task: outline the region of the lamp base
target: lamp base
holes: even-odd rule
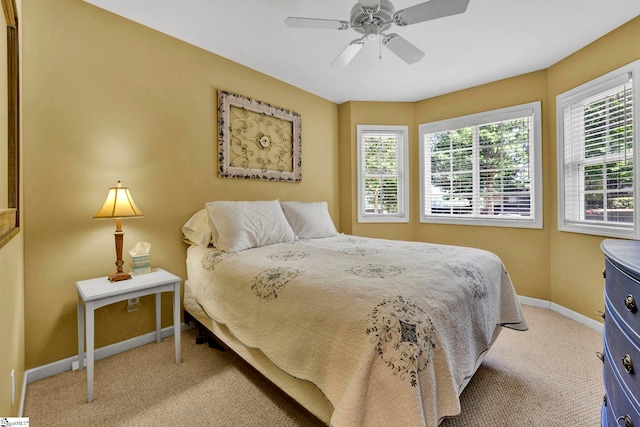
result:
[[[127,273],[123,272],[117,272],[112,275],[108,276],[108,281],[113,282],[131,279],[131,275]]]

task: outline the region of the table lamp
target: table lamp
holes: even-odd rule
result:
[[[138,218],[143,216],[135,204],[127,187],[122,187],[121,181],[118,181],[116,187],[110,187],[106,200],[101,208],[93,217],[95,219],[116,219],[116,225],[115,238],[116,254],[117,258],[115,264],[117,268],[117,272],[107,277],[112,282],[130,279],[130,274],[123,272],[123,264],[122,256],[123,238],[124,234],[121,227],[121,219],[126,218]]]

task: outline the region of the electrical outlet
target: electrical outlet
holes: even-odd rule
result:
[[[127,309],[127,312],[132,312],[137,311],[141,308],[142,304],[140,303],[139,298],[135,298],[133,299],[129,299],[128,302],[126,309]]]
[[[16,388],[15,383],[15,371],[13,368],[11,371],[11,404],[13,405],[15,401]]]

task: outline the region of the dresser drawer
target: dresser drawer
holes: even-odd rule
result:
[[[603,366],[603,377],[607,396],[606,413],[608,425],[621,426],[631,425],[635,427],[640,427],[640,413],[638,413],[637,405],[627,393],[614,372],[611,368],[611,355],[605,346],[605,362]]]
[[[620,269],[617,265],[606,259],[606,273],[605,300],[609,300],[611,307],[606,308],[608,311],[613,309],[630,335],[640,344],[640,313],[639,308],[633,308],[633,304],[640,305],[640,284],[636,279]]]
[[[610,356],[609,364],[621,380],[626,386],[632,396],[636,396],[636,399],[640,398],[640,349],[637,344],[624,331],[615,316],[607,316],[604,328],[604,338],[606,351]],[[605,306],[607,310],[611,309],[607,302]]]

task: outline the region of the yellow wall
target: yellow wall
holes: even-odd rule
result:
[[[338,226],[338,105],[237,64],[117,16],[79,0],[27,1],[24,6],[24,116],[25,230],[26,364],[29,369],[77,354],[76,299],[75,281],[114,273],[114,221],[91,219],[106,198],[107,188],[122,179],[145,217],[123,221],[125,251],[137,241],[151,242],[152,266],[165,268],[184,278],[186,245],[181,242],[181,225],[207,201],[248,199],[327,200],[335,222]],[[302,183],[278,183],[217,178],[217,89],[227,90],[302,114]],[[125,302],[100,309],[96,314],[96,345],[100,347],[154,330],[153,301],[147,297],[140,312],[126,313]],[[170,295],[163,300],[163,327],[171,324]]]
[[[21,232],[0,249],[0,274],[2,278],[0,284],[0,312],[2,316],[0,323],[0,341],[2,348],[0,356],[0,416],[18,416],[23,377],[25,368],[25,344],[24,321],[25,312],[23,272],[23,233]],[[15,372],[16,391],[15,402],[11,404],[11,394],[10,377],[12,368]]]
[[[521,76],[413,103],[348,102],[342,105],[340,110],[341,126],[349,126],[350,132],[346,134],[341,127],[341,161],[346,162],[345,157],[349,156],[349,167],[344,166],[340,169],[346,176],[341,176],[341,211],[349,216],[341,215],[343,229],[351,229],[353,234],[385,238],[479,247],[496,253],[503,259],[515,283],[516,289],[519,294],[549,300],[549,240],[548,225],[542,230],[471,226],[427,224],[420,224],[419,211],[420,200],[419,187],[419,152],[418,129],[419,124],[540,100],[543,104],[543,110],[547,105],[546,70]],[[357,176],[356,151],[357,143],[356,128],[358,124],[408,125],[409,129],[410,220],[409,224],[362,224],[357,222]],[[543,174],[547,175],[548,147],[543,146]],[[543,120],[543,145],[548,141],[545,134],[546,120]],[[546,201],[543,205],[546,218],[549,211]],[[348,198],[344,196],[343,191],[350,191]],[[549,184],[545,181],[545,195]],[[349,203],[349,210],[343,203]],[[347,113],[349,118],[342,120]]]
[[[2,353],[0,357],[0,415],[5,416],[17,416],[20,403],[20,395],[22,391],[22,380],[24,375],[25,365],[24,318],[25,314],[24,299],[24,283],[22,274],[23,262],[23,233],[19,233],[13,239],[0,249],[0,272],[2,279],[0,286],[0,307],[2,311],[2,320],[0,324],[0,343],[2,343]],[[16,392],[15,401],[11,405],[11,389],[10,382],[12,368],[15,372]]]
[[[22,231],[0,249],[0,345],[2,349],[0,353],[0,417],[18,417],[25,367],[25,325],[24,282],[23,272],[24,260],[24,234]],[[11,394],[10,377],[14,369],[16,390],[14,403],[11,402]],[[16,5],[18,18],[21,19],[21,1],[17,0]],[[23,224],[23,216],[20,214],[20,224]],[[23,183],[22,175],[18,182]],[[6,93],[2,102],[6,102]],[[22,190],[19,197],[22,199]],[[4,159],[6,163],[6,154]],[[4,195],[6,198],[6,189]]]
[[[640,16],[625,25],[549,68],[548,90],[550,103],[547,113],[550,118],[550,127],[547,134],[550,142],[549,170],[548,179],[552,184],[548,198],[551,209],[549,220],[551,231],[550,284],[551,298],[553,302],[599,320],[594,311],[603,308],[602,294],[603,290],[602,271],[604,267],[604,259],[599,247],[602,237],[557,231],[557,218],[556,119],[555,99],[557,95],[634,61],[640,59]],[[634,84],[639,84],[636,78]]]
[[[550,183],[547,179],[549,164],[549,148],[547,135],[548,121],[544,113],[548,105],[546,90],[547,71],[539,71],[434,98],[417,103],[416,119],[418,124],[424,123],[537,101],[541,101],[543,114],[542,130],[543,176],[543,229],[534,229],[428,224],[419,224],[416,235],[423,240],[439,243],[479,247],[493,252],[500,256],[508,269],[519,294],[546,300],[550,299],[549,288],[549,203],[548,199]],[[415,188],[416,195],[420,188]]]
[[[340,105],[341,167],[340,187],[341,193],[341,223],[344,230],[350,234],[401,240],[416,240],[411,231],[411,225],[407,223],[386,224],[358,223],[357,200],[357,125],[401,125],[408,126],[410,164],[409,168],[410,180],[410,191],[413,192],[414,183],[418,182],[419,171],[416,163],[411,160],[418,158],[417,145],[413,143],[417,137],[417,128],[415,124],[415,103],[385,102],[365,102],[353,101]],[[415,222],[417,213],[415,206],[417,201],[412,198],[410,208],[410,220]]]

